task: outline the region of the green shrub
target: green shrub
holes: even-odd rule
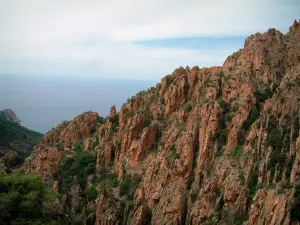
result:
[[[124,180],[121,182],[119,188],[120,188],[119,193],[121,196],[125,195],[129,195],[131,187],[132,187],[132,181],[131,176],[125,176]]]
[[[93,127],[90,132],[91,134],[95,134],[97,130],[96,127]]]
[[[167,167],[170,168],[172,166],[175,159],[179,159],[180,157],[180,156],[177,152],[176,146],[177,145],[173,144],[170,150],[170,152],[169,150],[166,157],[167,163]]]
[[[96,188],[93,186],[86,188],[85,191],[84,190],[87,200],[90,201],[95,200],[98,194]]]
[[[135,113],[131,111],[126,111],[126,116],[128,117],[132,117],[137,113]]]
[[[52,189],[48,189],[41,179],[37,176],[28,174],[13,173],[11,174],[0,174],[0,224],[44,224],[49,223],[56,224],[58,216],[57,211],[59,206],[58,203],[58,196],[56,192]]]
[[[287,172],[287,177],[291,177],[290,176],[293,166],[295,160],[295,156],[291,156],[291,157],[288,162],[287,169],[286,174]]]
[[[152,115],[148,114],[147,114],[145,115],[144,116],[143,127],[150,127],[152,120]]]
[[[167,75],[166,78],[168,84],[169,84],[173,82],[175,78],[170,75]]]
[[[280,131],[278,129],[274,128],[273,128],[267,137],[267,146],[272,146],[272,152],[270,156],[270,161],[268,167],[271,171],[271,177],[273,177],[277,163],[279,165],[279,169],[281,169],[285,166],[286,160],[286,155],[283,153],[281,153],[281,150],[283,146],[283,142]]]
[[[143,224],[151,224],[152,212],[152,210],[148,208],[146,208],[145,213],[143,219]]]
[[[89,175],[90,174],[94,173],[95,169],[95,163],[93,162],[91,163],[89,163],[84,169],[85,174]]]
[[[295,87],[296,85],[296,83],[294,82],[287,82],[286,85],[288,87]]]
[[[70,167],[71,167],[73,163],[75,160],[74,158],[70,157],[66,157],[60,161],[60,166],[61,170],[66,170]]]
[[[241,129],[238,133],[238,145],[244,145],[246,138],[246,134],[245,130]]]
[[[194,181],[195,176],[194,171],[194,169],[192,173],[193,174],[191,174],[187,183],[187,189],[190,190]]]
[[[280,69],[281,74],[284,75],[286,74],[286,67],[284,66],[283,65]]]
[[[225,114],[225,120],[229,122],[232,120],[235,115],[235,113],[234,112],[230,112],[230,113]]]
[[[248,216],[242,215],[238,212],[236,214],[235,212],[234,219],[234,225],[243,225],[244,221],[247,221],[248,220]]]
[[[225,155],[224,154],[224,153],[221,149],[217,151],[215,156],[218,157]]]
[[[272,90],[273,89],[267,88],[265,89],[264,89],[260,91],[255,92],[255,95],[257,102],[258,107],[260,108],[260,103],[262,103],[267,99],[272,98],[274,93]]]
[[[97,116],[97,117],[96,121],[101,124],[105,123],[104,122],[104,118],[100,116]]]
[[[184,90],[187,92],[189,88],[189,84],[187,83],[185,83],[184,86]]]
[[[109,122],[113,124],[117,124],[118,122],[118,116],[113,116],[115,117],[108,117]]]
[[[126,104],[130,103],[131,105],[134,101],[135,99],[135,96],[131,96],[133,97],[127,99]]]
[[[226,113],[227,112],[229,108],[229,104],[226,102],[221,98],[219,98],[218,101],[218,103],[222,109],[223,113]]]
[[[242,184],[245,184],[245,179],[244,174],[240,173],[239,176],[240,179]]]
[[[118,187],[119,185],[118,179],[115,177],[112,179],[112,187]]]
[[[259,112],[257,108],[255,107],[256,108],[252,108],[251,112],[247,120],[243,122],[242,127],[243,129],[248,130],[253,123],[259,118]]]
[[[77,143],[75,147],[75,151],[79,152],[83,150],[83,148],[82,143]]]
[[[150,87],[152,88],[148,88],[146,92],[145,91],[141,91],[141,95],[148,94],[152,91],[155,90],[155,87]]]
[[[295,117],[294,115],[294,135],[293,136],[297,137],[298,134],[300,129],[300,118],[297,114]]]
[[[233,97],[229,99],[229,102],[230,104],[237,99],[237,97]]]
[[[300,184],[299,184],[295,186],[295,193],[291,208],[290,214],[291,216],[291,221],[296,221],[298,220],[299,222],[300,214]]]
[[[198,192],[196,191],[191,191],[190,193],[190,197],[193,203],[194,201],[195,203],[196,198],[197,200]]]
[[[221,189],[217,187],[215,190],[215,195],[216,193],[217,197],[220,197],[222,193]]]
[[[283,194],[285,189],[289,189],[293,188],[293,185],[288,181],[284,182],[286,181],[282,181],[278,183],[277,194]]]
[[[243,155],[243,147],[239,145],[236,145],[234,149],[231,151],[230,155],[233,157],[239,157]]]
[[[283,139],[282,144],[283,147],[287,149],[289,149],[290,145],[290,135],[288,134],[286,134]]]
[[[281,134],[279,130],[275,128],[276,129],[272,129],[270,133],[268,133],[267,140],[267,144],[268,146],[272,146],[274,149],[279,148],[283,147],[282,146]]]
[[[186,74],[187,73],[185,68],[181,66],[177,68],[176,68],[174,72],[175,72],[182,75],[182,74]]]
[[[105,196],[105,194],[108,188],[109,189],[111,186],[111,182],[108,181],[110,180],[105,180],[101,182],[99,186],[99,192],[100,194],[104,194]]]
[[[250,176],[248,184],[248,188],[250,193],[251,198],[253,198],[253,197],[256,192],[256,187],[258,179],[258,173],[255,171],[253,171]]]
[[[56,145],[55,143],[55,148],[56,146],[57,150],[61,152],[64,151],[64,147],[61,145],[57,143]]]
[[[185,104],[184,111],[191,112],[193,107],[191,104],[187,104],[186,106]]]
[[[221,129],[220,133],[217,137],[217,139],[220,143],[221,145],[225,145],[227,140],[227,137],[229,133],[228,129],[224,128],[226,129]]]
[[[74,157],[66,157],[59,162],[59,167],[62,174],[63,179],[67,186],[68,187],[72,183],[74,176],[76,176],[79,183],[82,189],[83,188],[84,189],[86,181],[86,177],[91,174],[94,173],[96,164],[96,157],[91,153],[84,151],[78,151],[77,153],[76,151]]]
[[[239,104],[237,103],[236,102],[233,106],[232,110],[233,112],[237,112],[239,108]]]
[[[280,170],[281,169],[285,167],[286,159],[287,158],[285,154],[280,152],[280,150],[278,149],[274,149],[271,154],[270,158],[270,162],[268,168],[269,170],[270,168],[271,172],[272,177],[273,177],[275,170],[277,163],[278,165]]]
[[[126,199],[128,200],[125,200],[125,204],[127,207],[131,207],[134,206],[134,201],[130,199]]]

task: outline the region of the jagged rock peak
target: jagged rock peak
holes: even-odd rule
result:
[[[109,116],[112,118],[116,117],[117,115],[117,113],[115,105],[113,105],[110,110],[110,112]]]
[[[300,20],[299,18],[299,22],[295,19],[293,24],[294,25],[290,26],[289,30],[292,31],[298,29],[300,25]]]

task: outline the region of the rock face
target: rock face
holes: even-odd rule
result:
[[[300,30],[300,23],[296,21],[285,36],[273,28],[262,34],[258,33],[247,38],[244,47],[227,58],[222,67],[200,68],[181,67],[162,79],[160,84],[140,93],[128,100],[117,114],[115,107],[111,108],[109,116],[104,119],[92,112],[85,113],[68,122],[64,122],[48,133],[25,163],[25,170],[41,175],[50,182],[61,183],[67,182],[61,176],[60,164],[72,163],[72,157],[76,159],[77,145],[82,144],[82,151],[92,153],[96,158],[96,167],[90,178],[82,187],[87,194],[93,186],[97,191],[97,197],[81,203],[73,213],[84,216],[89,208],[94,210],[91,217],[82,219],[93,224],[249,224],[299,224],[300,190]],[[72,198],[70,191],[64,184],[58,190]]]
[[[83,114],[78,116],[74,120],[69,122],[65,121],[59,125],[53,130],[48,132],[39,144],[35,146],[34,152],[31,156],[27,158],[24,165],[27,171],[41,175],[44,179],[48,179],[52,180],[52,176],[58,173],[58,164],[61,159],[69,154],[68,152],[75,151],[78,144],[82,143],[94,132],[96,132],[96,121],[99,114],[92,112],[87,112]]]
[[[21,120],[17,118],[17,117],[13,110],[11,109],[4,109],[6,110],[1,110],[0,113],[0,117],[1,117],[9,121],[12,121],[18,124],[20,124]]]

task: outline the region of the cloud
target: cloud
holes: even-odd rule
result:
[[[128,0],[112,0],[108,1],[100,0],[62,0],[11,0],[0,2],[0,73],[57,74],[74,74],[137,78],[145,79],[154,77],[156,79],[170,72],[179,65],[194,64],[205,66],[221,64],[228,54],[237,50],[235,45],[230,45],[220,49],[215,48],[209,49],[202,48],[192,49],[176,48],[176,46],[147,46],[139,43],[145,41],[192,37],[215,37],[244,36],[257,32],[262,32],[273,26],[285,32],[300,10],[300,2],[296,0],[254,0],[250,1],[230,0],[189,0],[185,1],[177,0],[146,0],[142,1]]]

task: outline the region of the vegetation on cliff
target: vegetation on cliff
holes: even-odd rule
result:
[[[3,157],[2,161],[8,168],[13,167],[17,165],[21,165],[33,150],[35,144],[36,144],[42,139],[43,135],[40,133],[32,131],[22,126],[15,122],[7,120],[7,119],[0,117],[0,158]]]

